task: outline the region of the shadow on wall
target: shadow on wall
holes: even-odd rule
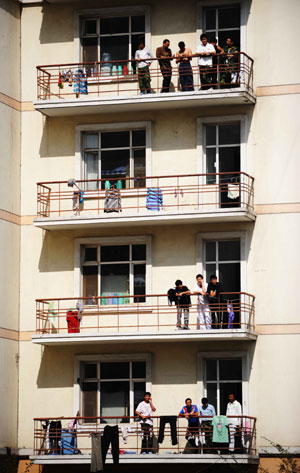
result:
[[[45,347],[42,356],[37,379],[37,386],[39,389],[48,388],[53,388],[72,387],[74,383],[74,373],[73,369],[74,363],[74,356],[66,354],[66,347]]]
[[[41,273],[46,273],[74,271],[74,239],[72,233],[67,234],[63,232],[47,231],[43,240],[43,243],[40,255],[38,268]]]
[[[44,4],[42,8],[42,20],[39,38],[41,44],[72,42],[74,41],[74,5],[70,5],[56,4]],[[73,53],[71,59],[70,57],[68,62],[73,62]],[[79,1],[77,5],[80,5]]]
[[[47,158],[72,157],[73,160],[75,153],[75,125],[67,118],[46,118],[44,120],[43,129],[39,152],[40,158]],[[67,119],[70,126],[66,126],[66,121]],[[59,177],[59,170],[58,175]]]

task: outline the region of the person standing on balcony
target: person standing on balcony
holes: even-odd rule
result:
[[[222,296],[219,294],[223,292],[223,287],[221,283],[217,281],[217,275],[211,275],[210,279],[210,283],[208,284],[207,291],[209,299],[211,313],[212,321],[212,328],[221,328],[222,320],[222,311],[220,307],[222,303]]]
[[[199,414],[201,418],[201,438],[203,449],[203,453],[212,453],[212,435],[213,431],[212,426],[212,419],[216,414],[215,409],[213,405],[208,403],[208,399],[204,396],[201,401],[201,406],[199,409]],[[206,448],[204,450],[204,444]]]
[[[234,44],[232,38],[228,37],[226,40],[226,44],[223,48],[224,51],[221,78],[220,80],[222,88],[229,88],[238,86],[238,79],[239,65],[238,67],[239,59],[238,48]]]
[[[229,450],[231,453],[235,451],[235,440],[237,432],[241,433],[239,439],[240,441],[242,433],[240,428],[242,424],[242,420],[241,417],[229,417],[228,421],[229,423],[228,427],[229,429]],[[227,405],[226,416],[242,416],[242,408],[240,403],[235,399],[235,395],[231,392],[228,396],[229,401]]]
[[[215,89],[219,87],[220,81],[220,55],[224,55],[224,50],[218,45],[218,41],[215,37],[210,40],[210,44],[214,47],[216,54],[212,56],[213,63],[212,84],[213,88]]]
[[[176,280],[175,285],[175,303],[177,306],[177,330],[182,328],[181,322],[182,316],[182,311],[184,314],[184,323],[183,330],[189,330],[189,309],[191,305],[191,300],[190,296],[191,292],[186,285],[185,287],[181,280]]]
[[[211,317],[210,313],[208,296],[207,289],[207,285],[204,283],[202,274],[198,274],[196,277],[196,283],[194,289],[194,294],[198,295],[197,306],[197,310],[198,314],[197,319],[197,329],[204,330],[211,329]]]
[[[191,398],[187,398],[185,401],[185,404],[179,413],[179,417],[185,417],[188,421],[188,426],[186,434],[186,438],[189,442],[194,436],[196,448],[199,444],[199,434],[200,428],[198,407],[192,404]]]
[[[213,81],[212,83],[213,68],[213,57],[216,53],[214,46],[208,42],[207,36],[203,33],[200,37],[201,43],[195,56],[199,56],[199,66],[201,85],[201,90],[207,90],[212,88]]]
[[[147,94],[151,94],[151,81],[149,67],[152,61],[151,59],[152,57],[150,50],[145,47],[145,43],[144,39],[140,39],[138,47],[139,47],[135,54],[135,58],[138,63],[138,76],[139,84],[141,95]]]
[[[190,62],[192,58],[192,52],[190,48],[185,48],[185,43],[181,41],[178,44],[179,50],[176,54],[176,61],[179,65],[179,73],[181,88],[182,92],[194,91],[193,76],[192,68]]]
[[[152,419],[153,413],[157,410],[152,402],[151,393],[149,392],[145,392],[144,397],[144,401],[140,402],[137,407],[135,413],[140,418],[141,424],[141,428],[143,432],[142,445],[141,453],[152,453],[153,445],[153,437],[152,433],[153,429],[153,421]]]
[[[172,73],[172,68],[171,61],[173,58],[171,49],[169,48],[170,44],[170,42],[168,39],[164,39],[162,47],[158,47],[156,50],[156,56],[159,60],[160,69],[163,77],[162,89],[161,91],[162,93],[169,92],[170,85]]]

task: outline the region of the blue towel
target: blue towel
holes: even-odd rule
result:
[[[162,209],[163,209],[163,199],[162,192],[160,188],[148,188],[147,191],[146,203],[146,207],[148,210],[152,210],[156,211]]]

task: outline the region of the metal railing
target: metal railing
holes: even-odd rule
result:
[[[213,439],[213,427],[199,417],[199,427],[188,427],[187,420],[178,416],[172,431],[168,423],[162,429],[162,419],[158,416],[151,417],[153,424],[149,428],[139,422],[139,417],[78,417],[74,418],[68,417],[34,418],[34,455],[91,455],[91,433],[105,433],[106,425],[113,424],[118,426],[118,433],[117,442],[120,455],[147,453],[160,454],[178,454],[182,453],[189,454],[249,454],[254,455],[256,451],[256,418],[248,416],[228,416],[228,441],[223,444],[214,444]],[[147,458],[152,458],[149,454]]]
[[[224,172],[222,173],[194,174],[127,178],[111,176],[105,179],[83,180],[77,180],[75,190],[70,188],[67,181],[41,182],[37,183],[37,217],[43,217],[97,214],[114,216],[139,215],[155,211],[161,214],[168,212],[178,213],[216,211],[223,209],[237,209],[254,210],[254,178],[244,172]]]
[[[89,96],[105,97],[134,96],[140,93],[138,78],[142,75],[138,71],[137,62],[133,60],[121,60],[119,61],[108,61],[71,63],[37,66],[37,94],[38,100],[77,98]],[[201,80],[197,58],[192,59],[192,65],[190,70],[186,72],[182,71],[177,65],[173,65],[171,76],[170,92],[181,92],[183,88],[187,91],[197,91],[213,93],[212,89],[221,89],[232,90],[241,87],[253,93],[253,59],[243,52],[233,54],[236,60],[232,61],[232,55],[222,54],[215,56],[218,62],[206,71],[209,76],[209,84],[201,84]],[[151,94],[158,94],[165,91],[161,89],[163,79],[157,58],[153,58],[150,68],[151,86]],[[183,85],[188,78],[188,85]],[[175,63],[175,57],[171,62]]]
[[[177,319],[181,314],[184,318],[184,310],[178,315],[179,307],[170,304],[167,294],[155,295],[142,295],[112,294],[108,296],[94,297],[43,299],[36,299],[36,334],[52,334],[97,333],[102,335],[109,334],[123,334],[135,332],[146,334],[161,332],[173,333],[176,328],[179,338],[181,333],[186,333],[184,329],[187,325]],[[178,306],[188,311],[188,330],[199,330],[199,334],[212,329],[225,329],[230,330],[239,329],[245,331],[255,330],[255,296],[244,292],[224,292],[219,295],[218,302],[205,305],[199,305],[196,295],[191,295],[191,306]],[[205,309],[205,321],[203,322],[198,313],[201,309]]]

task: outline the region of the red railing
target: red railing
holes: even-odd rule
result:
[[[43,217],[96,214],[115,216],[142,214],[151,211],[156,211],[162,214],[168,212],[179,213],[186,212],[197,213],[229,209],[237,209],[254,210],[254,178],[243,172],[222,172],[224,173],[196,174],[126,178],[110,176],[106,179],[78,180],[71,190],[69,181],[60,181],[37,183],[37,217]],[[107,189],[107,182],[111,188]]]
[[[76,333],[121,334],[136,332],[147,334],[162,332],[173,333],[177,327],[179,338],[181,333],[186,333],[184,321],[184,309],[180,315],[176,306],[170,305],[167,294],[155,295],[121,295],[111,294],[110,296],[70,298],[44,299],[36,299],[36,330],[37,334]],[[220,329],[249,331],[255,329],[255,296],[244,292],[224,292],[219,297],[219,302],[205,305],[198,304],[196,295],[191,296],[191,305],[188,309],[188,329],[193,330],[199,330],[199,334],[212,329]],[[199,309],[204,309],[204,319],[198,315]],[[179,330],[179,324],[183,330]]]
[[[37,94],[39,100],[63,99],[84,97],[88,95],[97,96],[103,98],[111,96],[135,96],[140,93],[136,60],[120,60],[107,62],[71,63],[37,66]],[[191,71],[181,74],[179,68],[175,63],[175,57],[173,63],[170,92],[182,92],[182,82],[188,76],[192,76],[193,84],[187,85],[186,91],[194,91],[204,93],[214,93],[212,89],[224,89],[233,91],[237,88],[243,88],[253,93],[253,59],[243,52],[235,53],[235,62],[230,64],[231,60],[227,61],[227,55],[216,55],[218,63],[209,69],[210,83],[205,85],[201,83],[197,58],[193,58]],[[162,93],[162,77],[157,58],[153,58],[150,68],[151,84],[151,94]]]
[[[254,455],[256,451],[256,418],[248,416],[227,417],[228,423],[228,442],[216,445],[213,441],[213,427],[202,421],[202,416],[198,417],[201,424],[199,427],[188,428],[186,419],[177,416],[176,427],[171,433],[170,425],[166,424],[164,431],[161,427],[161,419],[157,416],[152,417],[153,425],[148,429],[143,428],[137,417],[78,417],[74,418],[68,417],[34,418],[34,455],[68,455],[72,454],[79,455],[91,455],[91,433],[103,433],[107,424],[118,424],[119,448],[120,455],[145,453],[162,454],[184,453],[189,454],[228,454],[232,455],[241,453]],[[171,436],[173,432],[173,441],[171,444]],[[147,459],[154,458],[148,454]],[[177,439],[177,444],[172,445]]]

